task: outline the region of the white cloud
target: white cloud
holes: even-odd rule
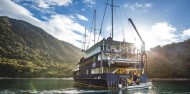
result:
[[[12,18],[21,19],[19,20],[24,20],[33,24],[38,23],[41,21],[37,19],[32,16],[32,13],[31,13],[26,9],[24,7],[20,6],[9,0],[0,0],[0,10],[1,8],[0,12],[0,16],[8,16]]]
[[[49,6],[67,6],[71,4],[72,4],[72,0],[32,0],[37,3],[39,7],[45,8],[49,8]]]
[[[88,19],[82,15],[78,14],[76,16],[81,20],[88,21]]]
[[[183,35],[186,36],[190,36],[190,29],[187,29],[183,31]]]
[[[128,3],[124,4],[124,7],[129,8],[129,9],[135,11],[133,10],[141,9],[145,10],[152,7],[152,4],[150,3],[139,3],[131,4]]]
[[[22,5],[29,7],[41,12],[41,13],[54,14],[55,14],[55,7],[59,6],[63,6],[66,7],[72,4],[72,0],[25,0],[28,2],[26,2],[22,0],[11,0],[14,1],[16,3],[22,3]]]
[[[18,3],[22,1],[23,0],[10,0]]]
[[[152,24],[151,31],[149,32],[145,32],[147,33],[142,35],[144,35],[145,42],[147,43],[148,49],[151,47],[153,47],[159,45],[165,45],[173,42],[177,42],[178,41],[177,37],[180,35],[175,34],[177,30],[175,27],[170,24],[169,24],[166,22],[160,22],[162,23],[157,23],[153,25]]]
[[[160,22],[150,25],[143,24],[139,25],[137,24],[136,26],[143,40],[144,40],[146,49],[149,50],[149,49],[158,45],[162,45],[161,46],[172,43],[173,42],[178,42],[180,41],[179,37],[181,36],[178,34],[177,33],[177,28],[167,22]],[[140,40],[133,28],[131,29],[134,30],[130,33],[131,28],[128,30],[129,32],[125,34],[126,38],[126,40],[131,39],[132,43],[133,41],[139,43],[140,41]],[[133,35],[132,33],[133,31]],[[134,40],[135,37],[135,41]]]
[[[171,40],[171,41],[175,39],[176,35],[174,33],[176,30],[176,28],[166,22],[162,22],[160,23],[156,23],[156,24],[152,26],[152,33],[157,37],[159,37],[159,39],[164,40],[169,40],[167,41]]]
[[[50,34],[59,39],[70,43],[78,47],[81,47],[81,43],[80,43],[75,40],[78,40],[82,39],[81,33],[82,34],[84,34],[84,27],[82,26],[78,23],[73,20],[72,17],[69,16],[56,14],[51,16],[46,22],[41,21],[36,18],[32,16],[32,13],[28,11],[28,10],[23,7],[19,5],[14,3],[14,2],[7,0],[0,0],[0,16],[6,16],[17,19],[23,20],[28,22],[39,27],[40,27]],[[79,34],[75,33],[77,32],[81,34]],[[20,11],[15,11],[15,10],[19,10]]]
[[[94,7],[92,6],[96,4],[95,0],[85,0],[82,2],[86,4],[90,7]]]
[[[49,8],[49,5],[42,0],[40,0],[38,6],[41,8]]]
[[[141,3],[135,3],[135,7],[138,8],[143,8],[141,9],[147,8],[151,8],[152,6],[152,4],[148,3],[143,3],[145,4]]]
[[[185,40],[189,38],[190,38],[190,27],[189,29],[183,30],[181,35],[181,39]]]
[[[72,31],[76,31],[82,34],[84,33],[85,28],[78,23],[74,22],[69,16],[61,15],[56,14],[58,15],[53,15],[48,21],[46,24],[47,27],[44,28],[47,32],[59,39],[62,40],[66,41],[75,45],[79,47],[81,47],[79,43],[77,42],[76,41],[76,40],[80,40],[81,38],[82,37],[78,34],[77,34],[74,32]]]
[[[42,13],[52,14],[56,14],[56,11],[55,13],[54,8],[41,8],[35,5],[24,4],[24,5],[29,6],[34,9],[41,12]]]
[[[50,1],[46,0],[49,2],[50,5],[56,4],[55,5],[63,6],[67,6],[71,4],[72,4],[72,0],[48,0]]]

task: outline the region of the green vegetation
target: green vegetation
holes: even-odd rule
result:
[[[34,77],[71,77],[72,75],[72,68],[79,60],[81,56],[80,49],[66,42],[58,40],[43,30],[26,22],[19,20],[12,19],[7,17],[0,17],[0,77],[29,77],[27,78]]]
[[[156,47],[151,49],[152,50],[148,52],[148,73],[150,77],[155,78],[190,78],[190,39],[183,42],[169,44],[164,46],[163,47],[159,46]]]

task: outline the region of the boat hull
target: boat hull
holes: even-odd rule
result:
[[[75,75],[74,80],[76,84],[81,84],[79,85],[85,86],[99,88],[117,88],[119,83],[119,80],[121,75],[118,75],[110,73],[106,73],[104,74],[94,74],[84,75],[76,76]]]
[[[132,90],[141,89],[147,89],[151,87],[152,86],[152,82],[149,82],[145,83],[141,83],[138,85],[133,85],[120,88],[122,89]]]

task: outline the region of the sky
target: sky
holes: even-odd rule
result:
[[[95,42],[99,41],[103,38],[109,37],[111,32],[111,9],[110,5],[112,0],[0,0],[0,16],[7,16],[11,18],[27,21],[28,22],[43,29],[48,33],[60,40],[68,42],[80,48],[81,48],[84,40],[85,29],[86,27],[86,46],[90,46],[93,45],[94,37],[94,20],[93,22],[94,14],[94,10],[96,10],[96,22],[95,26],[96,30],[95,35]],[[190,0],[113,0],[114,4],[113,20],[114,24],[113,27],[114,35],[113,39],[116,40],[123,41],[124,39],[128,42],[134,42],[138,44],[140,43],[140,40],[130,23],[128,22],[128,18],[132,18],[132,19],[144,41],[145,41],[146,47],[147,50],[158,45],[164,45],[175,42],[175,43],[180,42],[186,40],[190,38],[190,11],[189,13],[190,5]],[[99,37],[100,28],[102,23],[102,32]],[[106,8],[105,16],[103,15]],[[107,7],[105,6],[107,2]]]

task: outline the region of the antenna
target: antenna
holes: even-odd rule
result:
[[[85,30],[83,39],[82,43],[83,42],[82,48],[82,52],[86,50],[86,44],[85,46],[86,42],[86,27]]]
[[[113,38],[113,0],[112,1],[111,7],[112,13],[112,40]]]
[[[85,27],[84,39],[84,51],[86,50],[85,47],[86,49],[85,43],[86,45],[86,29]]]
[[[96,10],[94,10],[94,45],[96,41],[96,35],[95,37],[96,33]]]
[[[111,6],[112,16],[112,20],[111,18],[112,22],[112,31],[110,35],[112,38],[113,40],[113,28],[114,30],[113,25],[113,19],[114,21],[113,16],[113,7],[120,7],[113,4],[114,3],[113,0],[112,0],[112,4],[107,4]]]
[[[123,40],[123,42],[125,42],[124,31],[125,30],[122,30]]]

